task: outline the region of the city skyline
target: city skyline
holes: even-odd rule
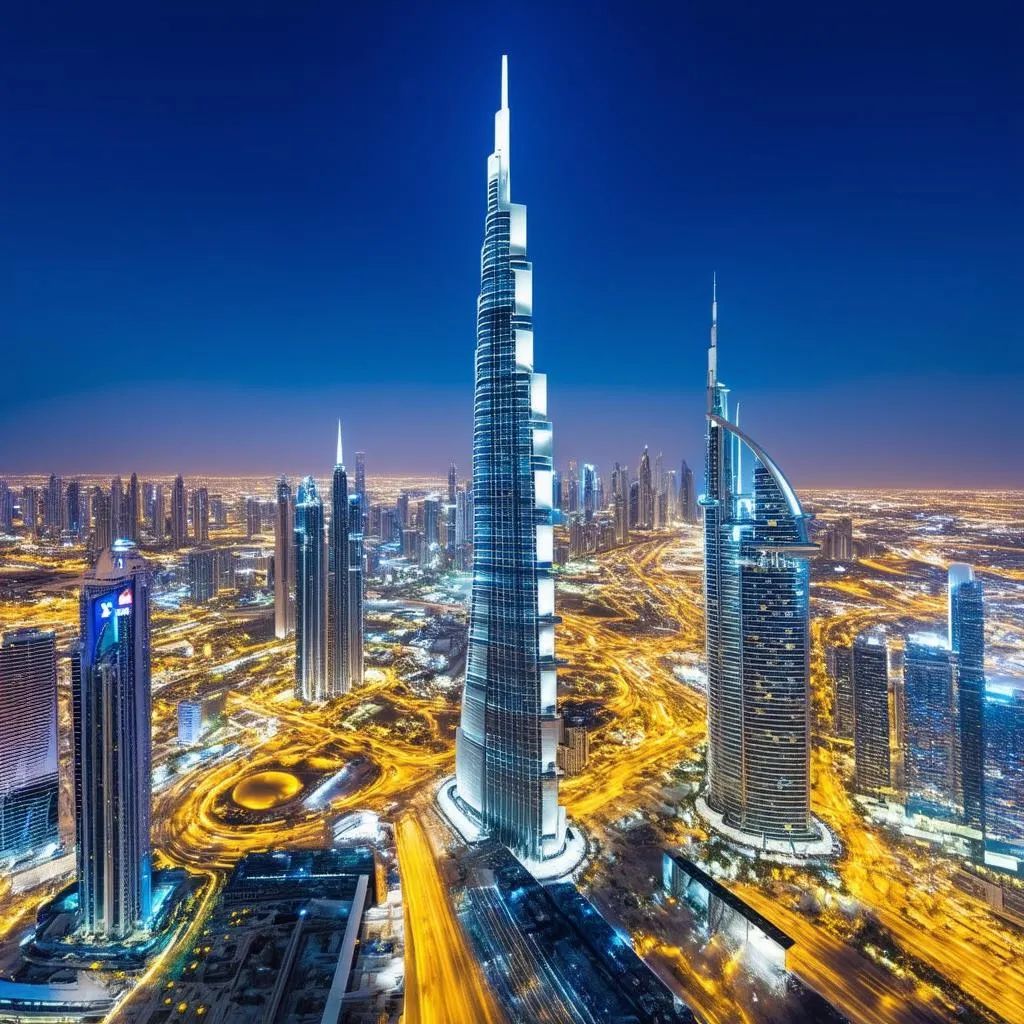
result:
[[[385,473],[467,464],[472,231],[482,209],[469,173],[487,108],[481,89],[465,93],[462,82],[482,80],[493,37],[524,69],[523,185],[542,223],[531,242],[549,277],[536,299],[553,340],[551,410],[560,423],[556,462],[572,457],[610,466],[647,444],[699,463],[704,309],[711,273],[718,270],[724,329],[744,368],[734,382],[751,403],[751,429],[764,437],[797,485],[999,486],[1021,473],[1024,444],[1008,443],[1006,456],[970,446],[938,398],[955,394],[964,419],[983,415],[1002,438],[1022,436],[1011,398],[1021,385],[1019,268],[1012,168],[1004,153],[1015,70],[999,49],[985,62],[971,61],[980,29],[903,11],[849,25],[822,10],[765,13],[735,24],[724,14],[677,12],[663,24],[599,18],[586,25],[527,6],[496,36],[489,15],[409,19],[369,61],[340,59],[331,40],[375,29],[380,14],[360,12],[342,26],[315,12],[283,25],[274,15],[170,17],[164,35],[149,32],[148,16],[46,19],[18,13],[4,38],[20,40],[2,63],[14,94],[32,89],[31,122],[15,103],[0,128],[12,146],[10,298],[3,339],[21,384],[0,407],[2,473],[107,471],[127,457],[149,471],[287,473],[320,462],[314,442],[341,413],[365,427],[352,435]],[[74,409],[101,405],[127,386],[145,389],[157,406],[178,411],[173,439],[162,416],[143,420],[131,436],[78,425]],[[396,218],[393,199],[409,148],[417,153],[419,201],[410,217]],[[583,173],[538,174],[537,166],[570,168],[577,156],[561,125],[578,117],[595,155]],[[263,357],[299,340],[325,373],[279,362],[271,379]],[[572,254],[599,247],[604,253],[600,280],[579,279]],[[52,184],[73,158],[79,173],[54,217]],[[430,42],[451,36],[467,44],[450,63],[433,60]],[[69,104],[66,78],[38,74],[56,53],[81,95]],[[935,84],[943,45],[965,56],[945,82]],[[87,368],[99,348],[115,352],[100,386]],[[883,428],[896,390],[905,421],[899,433]],[[750,355],[778,350],[788,370],[779,375]],[[428,237],[443,247],[427,272],[417,254]],[[803,409],[815,431],[794,415],[776,424],[764,409]],[[618,358],[624,336],[641,341],[642,358]],[[302,432],[287,411],[301,399],[311,426]],[[352,101],[369,86],[376,101],[372,115]],[[429,305],[432,327],[426,335],[411,325]],[[397,269],[407,302],[390,301]],[[204,356],[169,368],[173,351]],[[277,52],[282,34],[303,62]],[[142,116],[144,101],[158,101],[161,117]],[[275,47],[274,77],[265,73],[266,47]],[[209,43],[231,31],[230,53]],[[267,142],[294,157],[267,156]],[[660,194],[678,196],[667,213]]]

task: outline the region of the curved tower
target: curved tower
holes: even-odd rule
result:
[[[791,485],[767,453],[729,417],[728,390],[717,380],[717,294],[713,299],[707,387],[706,488],[704,497],[706,641],[708,677],[708,745],[707,804],[730,826],[757,841],[810,842],[820,838],[809,808],[809,559],[817,549],[808,539],[807,517]]]
[[[489,832],[523,858],[538,860],[560,853],[566,841],[565,812],[558,806],[556,682],[552,515],[552,428],[546,413],[546,377],[533,371],[532,270],[526,252],[526,207],[510,201],[507,57],[502,58],[502,106],[495,116],[495,149],[488,159],[487,210],[477,313],[473,457],[474,557],[467,666],[456,749],[457,794],[461,804]]]

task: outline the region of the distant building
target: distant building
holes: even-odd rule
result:
[[[133,472],[130,477],[125,506],[125,536],[134,542],[138,542],[139,536],[140,508],[140,499],[139,484],[137,474]]]
[[[51,474],[45,494],[44,509],[44,526],[49,533],[54,536],[59,536],[64,527],[64,520],[65,508],[64,503],[63,480],[58,476]]]
[[[151,763],[149,568],[130,541],[116,541],[112,547],[102,552],[95,567],[86,573],[80,596],[80,638],[72,657],[72,695],[79,915],[82,932],[109,940],[121,939],[148,923],[152,911],[150,848]]]
[[[357,526],[360,534],[364,533],[368,522],[369,512],[369,502],[366,487],[365,451],[357,451],[355,455],[355,488],[360,507],[359,512],[359,520],[351,524],[353,532]]]
[[[348,693],[352,686],[350,650],[350,582],[349,578],[350,538],[350,517],[351,511],[347,475],[343,460],[341,425],[339,421],[336,459],[332,482],[332,504],[329,537],[329,558],[328,637],[327,641],[328,661],[327,697],[335,697]]]
[[[6,480],[0,480],[0,534],[11,535],[13,531],[13,511],[14,505],[13,496],[9,486]]]
[[[20,508],[23,525],[31,535],[37,533],[39,522],[39,492],[37,488],[25,485],[22,492],[22,499]]]
[[[456,500],[455,496],[457,487],[457,472],[455,463],[451,462],[448,473],[448,504],[454,504]]]
[[[155,543],[162,544],[167,535],[167,517],[165,488],[163,484],[156,484],[153,489],[152,496],[152,503],[150,511],[150,531]]]
[[[359,687],[363,681],[364,657],[363,637],[364,561],[363,537],[362,532],[352,528],[359,525],[355,518],[356,509],[353,504],[353,496],[350,496],[349,519],[348,596],[348,649],[350,686]]]
[[[564,742],[559,744],[557,752],[557,760],[559,769],[563,771],[566,776],[574,776],[581,773],[589,758],[589,735],[586,728],[577,726],[564,728]]]
[[[171,519],[171,536],[172,546],[176,551],[186,546],[188,541],[185,490],[184,482],[180,473],[176,478],[172,486],[170,515]]]
[[[313,477],[307,476],[299,485],[295,511],[296,617],[296,656],[295,687],[296,697],[305,702],[321,702],[327,697],[327,604],[328,574],[324,528],[324,508]]]
[[[441,505],[439,497],[435,495],[431,495],[423,500],[423,530],[425,543],[429,545],[436,545],[439,541],[439,532]]]
[[[247,539],[251,539],[262,533],[262,512],[260,499],[257,497],[250,496],[245,499],[245,510],[246,532]]]
[[[684,459],[681,467],[680,486],[680,515],[684,522],[693,524],[699,522],[699,510],[693,472]]]
[[[892,789],[892,762],[889,693],[889,657],[887,641],[884,635],[877,632],[869,632],[857,635],[852,652],[852,675],[854,714],[854,745],[855,765],[854,788],[857,793],[878,797]]]
[[[93,521],[91,547],[92,553],[97,556],[112,545],[114,537],[111,531],[113,519],[111,511],[111,502],[110,495],[97,486],[92,493],[92,515]]]
[[[278,481],[276,495],[275,526],[274,582],[275,634],[277,638],[282,639],[294,631],[294,582],[295,578],[294,517],[290,485],[283,475]]]
[[[638,501],[637,526],[642,529],[651,529],[654,524],[654,494],[651,468],[648,450],[645,446],[640,460],[638,472]]]
[[[75,539],[79,538],[83,533],[82,498],[80,481],[73,480],[68,483],[65,495],[66,512],[64,517],[68,533]]]
[[[191,601],[196,604],[206,603],[218,593],[220,580],[219,563],[220,551],[208,548],[190,551],[187,558],[187,572]]]
[[[110,534],[113,540],[127,539],[127,510],[122,479],[118,476],[112,479],[110,491]]]
[[[975,579],[972,566],[955,562],[948,569],[949,622],[948,631],[949,646],[957,657],[959,714],[957,726],[964,823],[973,828],[984,829],[984,768],[985,748],[984,725],[985,675],[984,601],[982,584]]]
[[[957,736],[959,718],[956,681],[957,659],[942,635],[918,633],[907,638],[904,655],[904,715],[906,732],[905,769],[907,813],[919,813],[953,821],[961,819],[963,806],[959,783]]]
[[[842,739],[854,739],[853,655],[851,647],[841,646],[829,647],[826,655],[827,671],[833,682],[833,728],[835,736]]]
[[[584,518],[587,522],[593,520],[597,506],[597,477],[595,465],[584,463],[582,471],[582,502]]]
[[[193,490],[191,496],[192,522],[193,528],[193,538],[196,545],[206,544],[209,540],[209,499],[207,487],[200,487]]]
[[[33,629],[22,629],[4,634],[0,643],[0,859],[31,855],[58,841],[57,680],[55,633]]]
[[[177,740],[180,745],[196,745],[201,741],[203,733],[202,722],[202,707],[199,701],[180,701],[177,706],[177,713],[178,733]]]

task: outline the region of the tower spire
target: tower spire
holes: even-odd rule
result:
[[[707,408],[709,413],[714,410],[715,398],[715,391],[717,387],[717,343],[718,325],[717,296],[717,273],[713,271],[713,285],[712,316],[710,332],[710,340],[708,352],[707,403]]]
[[[336,466],[342,466],[343,464],[342,427],[340,417],[338,423],[337,441],[336,460]]]
[[[501,91],[501,109],[508,109],[508,59],[507,55],[502,55],[502,62]]]

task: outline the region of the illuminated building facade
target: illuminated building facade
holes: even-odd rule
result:
[[[191,494],[192,521],[194,544],[206,544],[209,540],[209,495],[206,487],[198,487],[193,490]]]
[[[347,612],[348,616],[348,651],[350,687],[360,685],[363,680],[363,623],[364,553],[363,536],[357,514],[358,510],[361,506],[358,496],[349,495],[349,521],[348,588]]]
[[[704,496],[706,635],[708,682],[708,751],[707,804],[730,827],[757,839],[788,842],[810,842],[820,838],[809,809],[809,595],[808,560],[817,548],[808,541],[807,518],[791,485],[765,451],[728,418],[728,391],[717,379],[717,297],[713,301],[707,387],[706,492]],[[750,483],[742,476],[744,458],[750,471]],[[641,517],[645,514],[641,488]]]
[[[350,627],[349,603],[350,503],[346,470],[343,461],[341,426],[339,421],[336,459],[332,482],[332,511],[329,535],[328,666],[327,696],[333,697],[348,693],[351,688],[349,631]]]
[[[907,637],[904,655],[904,717],[906,733],[905,756],[906,811],[956,821],[962,816],[962,798],[960,794],[957,734],[959,718],[957,696],[957,658],[943,636],[919,633]]]
[[[638,508],[636,525],[642,529],[651,529],[654,524],[654,494],[649,454],[647,448],[645,447],[640,460],[638,471]]]
[[[324,526],[324,506],[313,478],[307,475],[298,486],[294,525],[296,588],[295,615],[296,650],[295,691],[297,698],[305,702],[320,702],[327,698],[327,592],[328,578]]]
[[[959,751],[964,823],[972,828],[984,829],[984,758],[985,748],[984,725],[985,676],[984,654],[985,650],[983,589],[970,565],[955,562],[948,569],[949,626],[949,646],[956,656],[958,668],[959,730]]]
[[[23,629],[4,634],[0,646],[0,859],[26,856],[40,851],[58,841],[57,684],[55,633],[33,629]]]
[[[985,861],[991,865],[1024,874],[1024,690],[1007,686],[987,693],[984,705],[985,771]]]
[[[481,259],[481,287],[477,308],[473,465],[475,525],[473,574],[466,676],[456,746],[457,793],[462,803],[486,830],[520,856],[537,861],[559,853],[566,843],[565,811],[558,806],[556,680],[552,505],[553,501],[552,428],[547,415],[546,377],[533,368],[532,269],[527,257],[526,207],[511,202],[507,58],[502,59],[502,106],[495,116],[495,150],[488,159],[487,217]]]
[[[852,679],[854,756],[855,760],[854,788],[857,793],[878,797],[892,788],[892,770],[889,689],[889,652],[885,635],[875,631],[859,634],[854,643],[850,660],[850,670]]]
[[[150,649],[150,570],[131,542],[120,539],[101,554],[94,569],[86,573],[80,596],[80,637],[72,656],[72,710],[74,741],[74,776],[80,928],[86,934],[116,941],[147,925],[151,915],[150,824],[151,778]]]
[[[172,485],[170,517],[171,521],[171,534],[172,548],[177,549],[183,548],[187,543],[187,524],[185,490],[183,478],[179,474]]]
[[[13,530],[13,495],[6,480],[0,480],[0,534],[5,534],[10,535]]]

